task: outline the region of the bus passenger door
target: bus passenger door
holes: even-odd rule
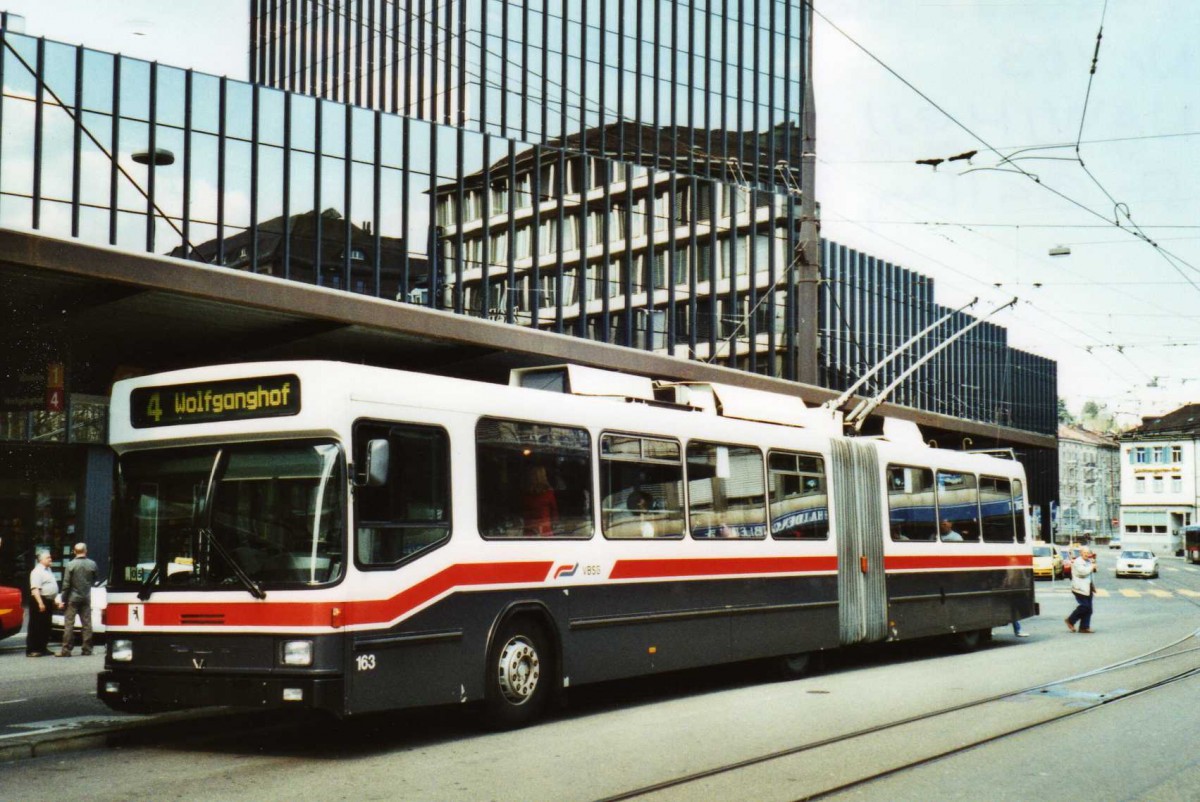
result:
[[[887,635],[887,600],[883,556],[882,493],[879,475],[879,461],[875,445],[871,442],[837,439],[832,441],[833,503],[835,508],[838,557],[838,579],[840,640],[843,645],[884,640]]]

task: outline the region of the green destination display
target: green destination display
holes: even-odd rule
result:
[[[300,381],[294,374],[196,383],[158,387],[135,388],[131,394],[131,424],[137,428],[238,420],[294,415],[300,411]]]

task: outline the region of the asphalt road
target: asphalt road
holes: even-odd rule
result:
[[[96,676],[103,667],[103,646],[97,643],[93,656],[80,656],[78,648],[70,659],[53,657],[29,658],[25,656],[24,631],[0,642],[0,749],[8,742],[31,733],[57,729],[71,729],[85,722],[133,717],[115,714],[96,698],[95,687]],[[51,643],[56,653],[60,644]]]

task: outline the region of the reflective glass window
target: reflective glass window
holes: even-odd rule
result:
[[[928,468],[889,466],[887,472],[890,530],[892,539],[899,541],[931,541],[935,539],[938,529],[936,502],[933,486],[933,472]]]
[[[827,539],[829,532],[829,505],[824,460],[819,455],[772,451],[769,456],[769,482],[771,529],[773,537],[783,539]]]
[[[555,537],[574,538],[589,537],[593,534],[591,447],[589,433],[583,429],[530,422],[483,418],[476,426],[476,442],[479,530],[485,538]]]
[[[601,517],[604,535],[608,538],[657,538],[682,536],[684,525],[683,471],[680,447],[678,441],[635,435],[608,434],[601,437],[600,470]]]

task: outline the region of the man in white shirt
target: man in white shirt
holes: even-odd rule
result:
[[[1079,632],[1089,634],[1093,632],[1090,626],[1093,609],[1093,599],[1095,591],[1094,576],[1096,569],[1096,555],[1089,548],[1083,547],[1071,565],[1072,579],[1072,591],[1078,605],[1066,620],[1069,631],[1076,632],[1076,622],[1080,623]]]
[[[58,592],[58,584],[50,569],[52,557],[49,551],[38,551],[37,562],[30,574],[30,587],[31,591],[30,616],[26,640],[26,656],[31,657],[41,657],[47,653],[50,634],[50,622],[52,611]]]
[[[963,542],[963,536],[953,529],[952,523],[948,520],[942,520],[940,526],[942,542]]]

